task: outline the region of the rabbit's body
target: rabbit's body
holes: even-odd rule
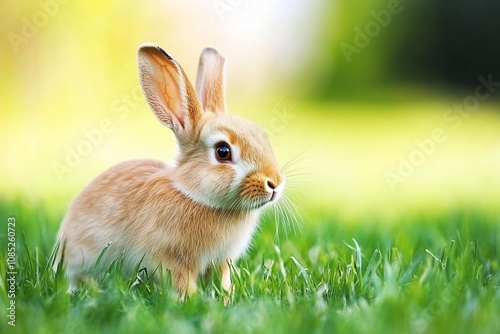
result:
[[[172,177],[176,170],[160,161],[148,160],[134,160],[121,163],[104,172],[85,188],[72,204],[63,223],[64,228],[73,232],[64,237],[66,244],[73,246],[66,249],[67,269],[71,279],[78,278],[80,273],[88,272],[95,263],[102,250],[109,246],[104,252],[101,264],[106,267],[122,253],[126,253],[125,268],[132,269],[143,259],[143,266],[155,269],[160,263],[163,268],[175,269],[182,268],[190,271],[195,277],[204,272],[211,263],[222,265],[230,259],[237,259],[246,249],[257,224],[258,212],[239,212],[229,215],[222,210],[203,207],[175,188]],[[179,217],[178,212],[185,213]],[[85,211],[85,215],[78,214]]]
[[[182,295],[191,294],[196,290],[196,279],[211,263],[222,266],[222,288],[231,291],[229,262],[237,259],[247,248],[257,225],[259,214],[263,207],[278,200],[284,187],[284,178],[276,162],[267,137],[261,128],[246,120],[225,114],[222,79],[223,58],[213,49],[206,49],[202,54],[197,82],[198,98],[180,66],[158,46],[144,45],[139,50],[139,70],[143,91],[154,114],[162,124],[172,129],[176,137],[179,148],[173,166],[154,160],[133,160],[116,165],[93,180],[73,201],[62,223],[59,235],[61,245],[55,267],[63,258],[71,288],[75,290],[78,280],[90,272],[99,260],[103,269],[124,253],[124,269],[134,269],[140,261],[142,266],[150,269],[165,268],[171,271],[173,285]]]

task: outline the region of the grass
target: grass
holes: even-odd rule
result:
[[[216,272],[200,282],[201,292],[186,302],[178,302],[171,288],[168,272],[158,284],[118,274],[119,261],[106,273],[97,278],[97,284],[85,286],[74,295],[66,294],[67,282],[62,272],[54,273],[51,269],[51,251],[60,215],[50,213],[43,206],[23,204],[1,204],[2,225],[6,231],[7,216],[16,217],[17,264],[16,287],[16,327],[9,326],[5,314],[0,322],[0,333],[135,333],[139,332],[186,333],[320,333],[325,332],[360,333],[495,333],[500,329],[500,274],[499,266],[500,226],[498,216],[472,211],[456,211],[443,215],[407,214],[394,224],[387,224],[377,219],[347,223],[332,215],[318,212],[303,223],[303,233],[276,239],[273,219],[266,217],[250,252],[236,263],[232,275],[236,290],[233,302],[225,307],[219,285],[220,274]],[[0,298],[1,307],[4,313],[9,303],[5,274],[7,270],[6,233],[1,232],[0,271],[2,278]]]

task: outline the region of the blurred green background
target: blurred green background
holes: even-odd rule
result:
[[[497,102],[500,92],[500,66],[498,4],[491,1],[321,1],[253,1],[239,0],[201,1],[109,1],[43,0],[28,2],[0,2],[1,63],[0,135],[2,154],[0,186],[3,198],[46,203],[56,212],[62,212],[76,193],[98,173],[118,162],[128,159],[148,157],[171,161],[175,148],[172,134],[155,120],[140,93],[136,65],[136,51],[139,44],[149,41],[158,44],[181,63],[189,77],[194,80],[199,53],[206,46],[216,47],[226,57],[228,112],[253,120],[267,129],[280,163],[295,160],[290,179],[296,201],[306,219],[308,209],[326,210],[351,219],[379,215],[389,222],[406,210],[443,211],[466,207],[499,212],[500,178],[500,114]]]

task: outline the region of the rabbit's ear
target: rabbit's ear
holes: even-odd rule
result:
[[[146,99],[153,113],[162,124],[172,129],[178,138],[182,139],[186,136],[190,136],[193,129],[202,112],[195,92],[193,88],[180,65],[165,52],[164,50],[157,46],[149,44],[142,44],[138,50],[138,66],[141,86]]]
[[[225,113],[224,71],[224,64],[225,60],[215,49],[207,48],[203,50],[200,58],[197,77],[196,88],[197,93],[204,111],[217,112]]]

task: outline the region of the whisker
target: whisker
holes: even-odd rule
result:
[[[305,150],[299,153],[294,156],[282,166],[282,170],[285,172],[292,166],[297,163],[303,161],[307,158],[305,155],[306,151]]]
[[[304,182],[296,182],[298,183],[293,183],[288,185],[286,189],[287,192],[293,192],[293,193],[297,192],[301,192],[305,194],[306,194],[306,190],[308,192],[314,192],[318,190],[318,186],[309,184],[310,183]]]
[[[315,189],[318,187],[315,185],[311,185],[311,183],[309,181],[305,180],[297,179],[299,180],[293,180],[287,184],[287,185],[286,189],[290,189],[293,187],[298,188],[296,187],[304,188]]]
[[[275,234],[275,239],[278,243],[279,241],[279,232],[280,222],[282,222],[282,226],[284,226],[285,227],[283,230],[285,234],[285,237],[288,238],[288,232],[286,228],[285,226],[286,226],[285,218],[283,215],[282,207],[281,205],[281,201],[277,203],[275,210],[275,223],[276,227]]]
[[[241,204],[243,198],[237,197],[227,206],[227,208],[223,210],[219,218],[220,223],[225,223],[229,221],[232,215],[241,210],[238,210]]]
[[[289,170],[285,172],[284,172],[287,177],[298,175],[300,176],[303,175],[316,175],[319,173],[315,172],[301,172],[309,168],[301,167],[293,170]]]
[[[302,227],[300,223],[301,220],[302,222],[302,218],[299,210],[295,203],[288,198],[288,196],[284,196],[283,206],[287,208],[288,218],[292,227],[294,231],[294,233],[298,233],[296,229],[298,228],[300,233],[302,233]],[[298,216],[299,218],[296,217]]]

